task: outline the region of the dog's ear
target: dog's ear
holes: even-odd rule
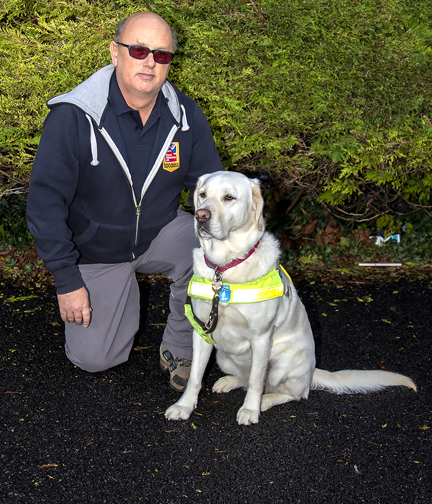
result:
[[[264,228],[264,224],[263,211],[264,203],[261,192],[260,187],[260,183],[258,179],[250,179],[251,184],[252,188],[253,206],[253,210],[252,214],[253,216],[253,220],[258,230],[262,230]]]
[[[197,183],[194,194],[194,213],[197,209],[198,201],[198,196],[203,180],[204,176],[202,176],[198,178]]]

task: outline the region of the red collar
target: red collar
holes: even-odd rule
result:
[[[219,273],[224,272],[227,270],[240,264],[250,257],[254,252],[257,247],[259,246],[260,242],[259,240],[256,244],[248,253],[243,259],[236,259],[224,266],[219,266],[207,259],[207,258],[204,254],[204,259],[207,266],[212,269]]]

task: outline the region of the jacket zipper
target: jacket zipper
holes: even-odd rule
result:
[[[133,186],[131,174],[129,169],[121,153],[107,131],[103,127],[98,130],[107,142],[120,164],[130,184],[132,195],[136,210],[136,223],[134,249],[136,248],[138,240],[139,222],[141,214],[141,205],[145,195],[149,187],[159,170],[168,149],[176,133],[180,128],[181,126],[173,125],[152,168],[147,177],[142,188],[140,201],[138,203]],[[137,259],[133,250],[132,255],[133,259]]]

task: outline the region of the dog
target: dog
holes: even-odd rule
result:
[[[290,279],[278,262],[280,251],[276,238],[265,230],[263,215],[263,202],[259,181],[235,172],[218,172],[199,177],[194,195],[195,213],[195,231],[202,247],[194,250],[194,276],[188,288],[191,298],[190,315],[194,328],[191,372],[186,389],[179,401],[167,409],[165,415],[168,420],[187,420],[196,406],[205,370],[214,346],[218,365],[225,374],[213,386],[213,392],[222,393],[241,387],[247,390],[244,402],[237,414],[237,421],[241,426],[258,423],[260,413],[276,405],[308,398],[310,389],[323,389],[335,393],[365,393],[380,390],[389,386],[404,386],[416,391],[416,386],[411,379],[403,375],[382,370],[348,370],[331,372],[315,368],[314,339],[306,311]]]

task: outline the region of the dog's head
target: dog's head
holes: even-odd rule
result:
[[[218,172],[206,175],[199,177],[194,195],[195,213],[195,229],[197,236],[201,239],[232,240],[235,236],[239,237],[255,239],[255,235],[262,235],[265,225],[262,213],[263,209],[263,201],[258,180],[248,178],[240,173],[232,172]]]

